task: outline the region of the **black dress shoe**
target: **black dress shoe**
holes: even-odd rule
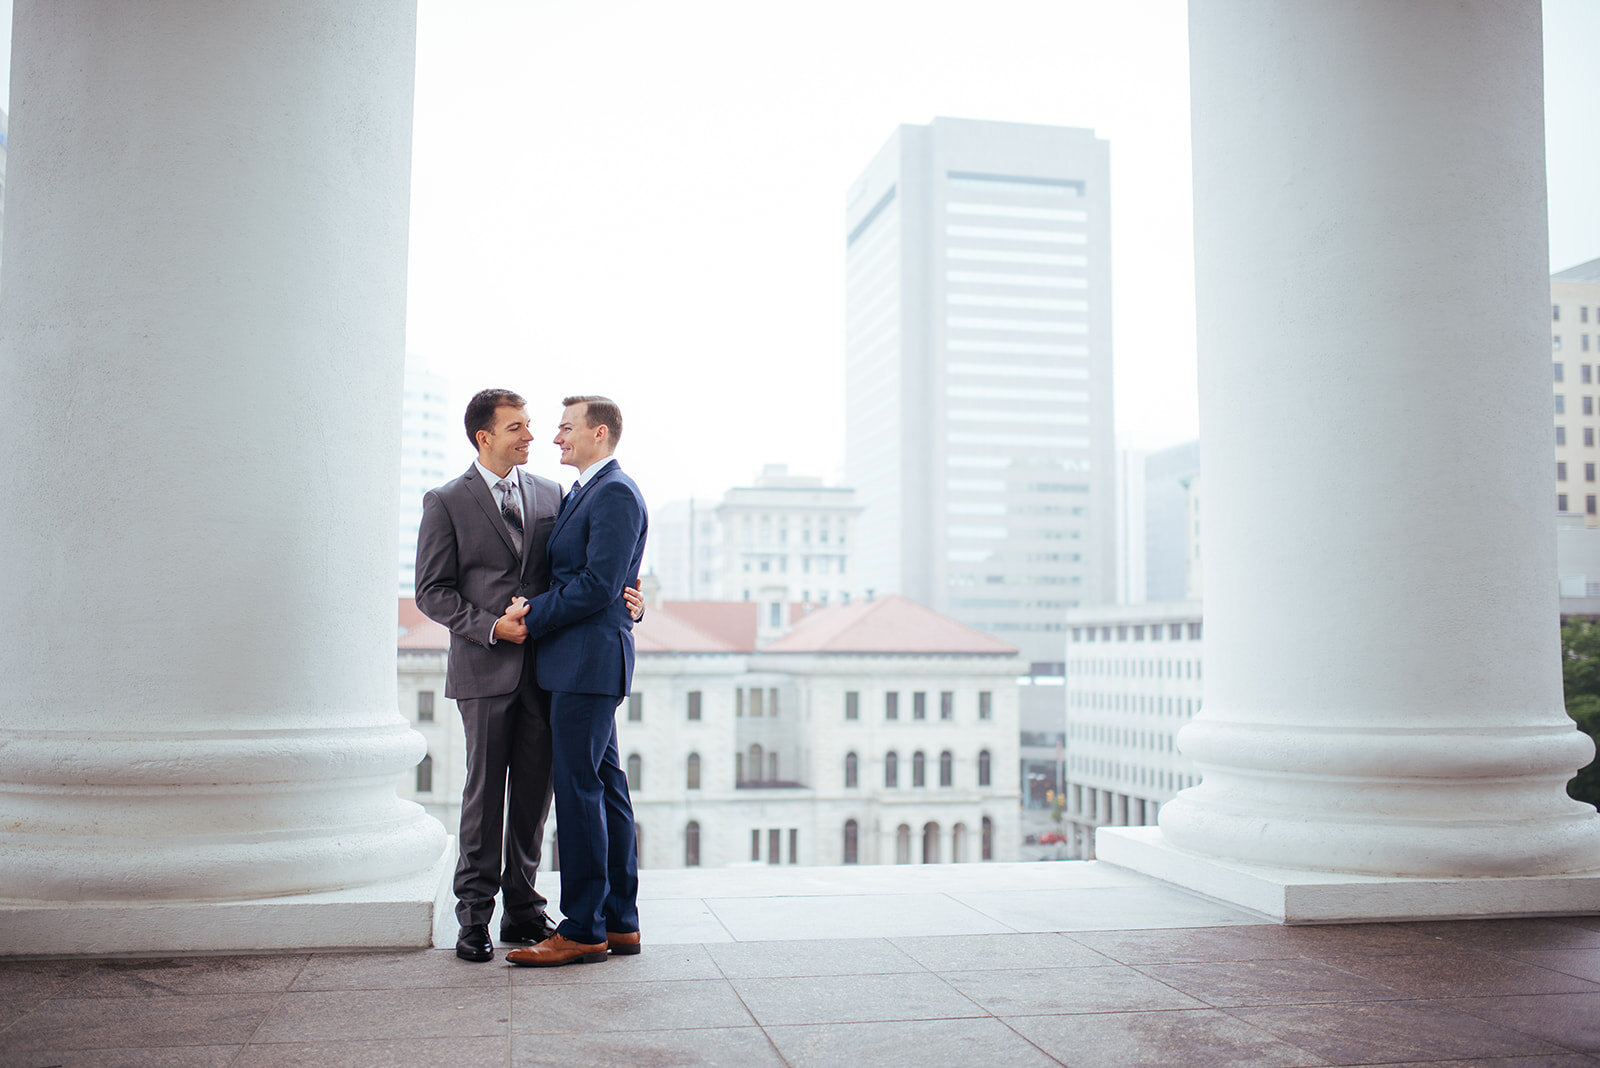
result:
[[[492,960],[494,955],[494,948],[489,936],[487,923],[461,926],[456,949],[457,956],[464,960],[475,962],[486,962]]]
[[[546,915],[541,912],[532,918],[521,921],[503,921],[499,931],[499,941],[503,943],[518,943],[531,944],[542,942],[555,931]]]

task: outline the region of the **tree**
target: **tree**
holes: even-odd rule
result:
[[[1600,749],[1600,623],[1588,620],[1574,620],[1561,628],[1564,696],[1566,710],[1578,727],[1596,741]],[[1581,769],[1568,784],[1568,795],[1600,808],[1600,755]]]

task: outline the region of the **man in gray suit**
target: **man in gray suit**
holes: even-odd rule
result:
[[[549,699],[536,683],[534,646],[522,621],[527,606],[511,607],[514,597],[531,599],[547,590],[550,578],[545,544],[560,509],[561,491],[556,482],[520,471],[532,442],[523,398],[508,390],[483,390],[471,398],[464,425],[478,457],[462,476],[425,494],[417,544],[416,601],[423,614],[451,630],[445,696],[456,701],[465,727],[466,770],[459,831],[459,858],[454,883],[460,927],[457,955],[478,963],[494,957],[488,930],[497,891],[503,896],[501,942],[539,942],[550,934],[545,898],[534,887],[552,791]],[[630,607],[638,614],[638,595],[631,590]]]

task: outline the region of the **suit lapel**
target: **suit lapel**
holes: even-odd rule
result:
[[[555,526],[550,533],[552,541],[582,504],[583,499],[596,484],[609,477],[613,471],[618,469],[617,462],[613,460],[585,485],[580,487],[573,495],[566,507],[562,509]]]
[[[491,525],[496,531],[508,550],[515,556],[517,550],[491,490],[478,471],[475,464],[468,469],[467,480],[471,493],[485,513]]]
[[[535,492],[537,485],[533,477],[523,471],[519,479],[524,527],[523,548],[521,559],[521,569],[525,572],[531,553],[531,549],[534,539],[533,535],[538,517]]]

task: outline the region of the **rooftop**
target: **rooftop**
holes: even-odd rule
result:
[[[1552,277],[1552,281],[1600,283],[1600,257],[1556,273]]]
[[[1011,645],[896,594],[874,600],[826,606],[789,604],[791,630],[762,647],[758,646],[758,604],[744,601],[667,601],[647,609],[646,616],[634,629],[637,650],[642,653],[830,653],[900,655],[966,655],[1013,656],[1018,651]]]
[[[413,598],[401,597],[398,601],[398,649],[402,651],[447,651],[449,644],[449,632],[447,628],[423,615]]]
[[[641,956],[548,970],[465,964],[448,949],[0,962],[0,1065],[180,1064],[185,1065],[884,1065],[1270,1065],[1467,1063],[1572,1068],[1600,1061],[1600,917],[1286,927],[1101,863],[799,868],[643,872],[641,909],[646,945]]]

